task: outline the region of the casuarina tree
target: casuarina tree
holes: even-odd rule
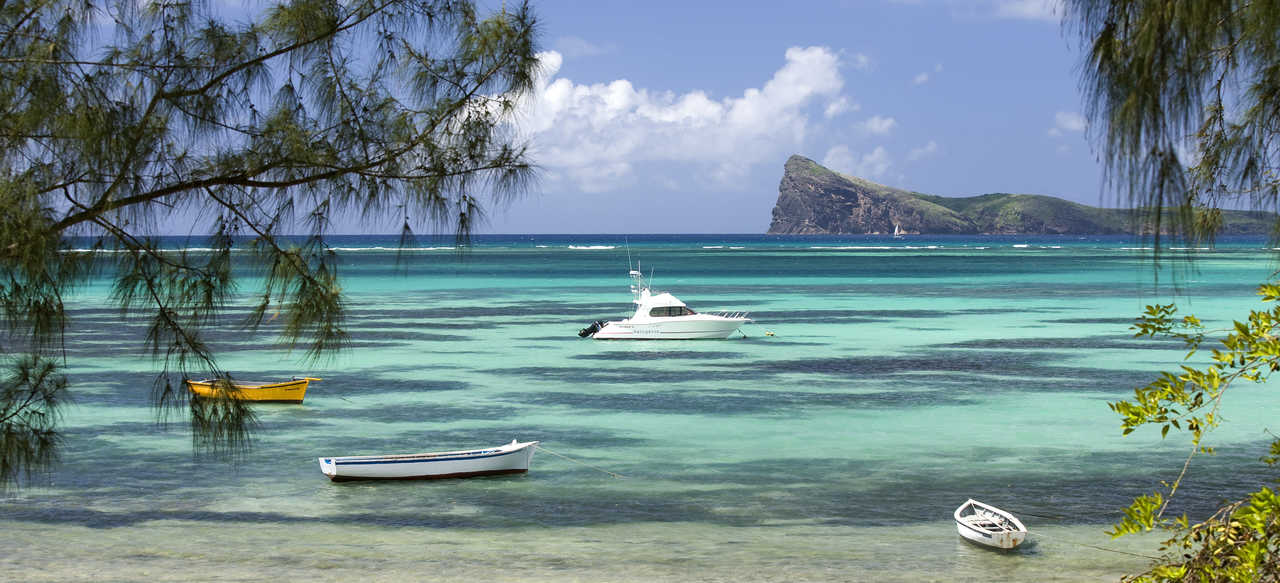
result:
[[[1274,212],[1280,202],[1280,144],[1280,2],[1273,0],[1066,0],[1065,23],[1085,44],[1082,84],[1110,185],[1141,209],[1157,227],[1151,231],[1159,254],[1161,237],[1210,242],[1221,223],[1216,208],[1245,206]],[[1178,316],[1175,304],[1150,306],[1137,323],[1138,335],[1170,335],[1186,342],[1188,364],[1135,391],[1134,399],[1111,404],[1123,420],[1124,434],[1146,425],[1190,434],[1193,448],[1180,473],[1150,494],[1138,497],[1112,532],[1116,535],[1160,529],[1168,530],[1164,558],[1134,581],[1280,581],[1280,497],[1266,485],[1226,504],[1208,517],[1169,516],[1166,512],[1196,455],[1213,452],[1207,437],[1223,418],[1222,399],[1234,384],[1265,381],[1280,368],[1280,306],[1253,310],[1224,331],[1210,331],[1195,316]],[[1280,287],[1274,279],[1259,286],[1260,299],[1273,307],[1280,298]],[[1259,454],[1263,463],[1274,464],[1280,459],[1280,438]]]
[[[238,400],[190,398],[179,382],[189,374],[227,378],[208,339],[211,327],[225,325],[229,301],[248,317],[237,323],[252,332],[268,325],[282,343],[314,357],[342,347],[347,338],[335,255],[327,242],[336,222],[372,222],[408,237],[426,227],[465,237],[487,209],[520,192],[531,178],[532,165],[511,124],[517,101],[532,87],[537,68],[537,24],[528,5],[504,6],[485,16],[468,0],[286,0],[236,12],[234,7],[196,1],[6,0],[0,4],[0,303],[4,318],[0,388],[0,485],[9,484],[57,459],[59,410],[73,390],[65,373],[69,294],[92,277],[109,277],[112,298],[131,321],[146,321],[145,349],[159,357],[153,398],[161,411],[189,413],[197,449],[242,447],[253,424],[252,412]],[[175,230],[202,237],[201,251],[166,250],[153,236]],[[236,291],[241,263],[260,268],[259,288]]]

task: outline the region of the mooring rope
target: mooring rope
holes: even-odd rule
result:
[[[1041,538],[1047,538],[1066,543],[1090,548],[1107,552],[1122,554],[1154,560],[1163,560],[1162,558],[1143,554],[1107,548],[1057,537],[1058,536],[1048,536],[1039,531],[1033,531],[1028,528],[1028,535],[1033,534]],[[1063,520],[1063,516],[1042,515],[1023,511],[1016,511],[1012,513],[1018,516],[1033,516],[1053,520]]]
[[[1017,511],[1019,512],[1012,512],[1017,516],[1033,516],[1038,518],[1042,518],[1052,520],[1063,520],[1066,516],[1058,515],[1048,515],[1038,514],[1027,512]]]
[[[540,444],[536,446],[538,450],[546,451],[548,453],[564,459],[571,462],[576,463],[607,474],[617,479],[626,478],[623,475],[603,469],[603,468],[582,462],[551,450]]]
[[[1057,537],[1058,536],[1048,536],[1039,531],[1032,531],[1028,528],[1028,534],[1033,534],[1038,537],[1043,538],[1049,538],[1061,542],[1091,548],[1097,550],[1127,555],[1159,561],[1164,559],[1160,557],[1120,550],[1107,548]]]

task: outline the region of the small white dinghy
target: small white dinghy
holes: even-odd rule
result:
[[[1014,516],[1008,512],[972,499],[969,499],[955,510],[954,517],[958,532],[963,538],[981,545],[999,549],[1013,549],[1023,542],[1027,534],[1027,528]]]
[[[536,447],[540,442],[519,442],[515,439],[511,443],[491,448],[443,452],[391,455],[348,456],[342,457],[318,457],[322,472],[334,481],[389,479],[431,479],[454,478],[527,472]]]

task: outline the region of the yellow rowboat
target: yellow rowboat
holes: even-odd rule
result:
[[[258,402],[275,403],[302,403],[309,382],[323,380],[319,378],[305,377],[294,377],[292,380],[272,383],[262,382],[233,382],[228,387],[224,384],[219,386],[222,381],[216,379],[186,380],[187,387],[192,393],[205,397],[215,398],[223,394],[236,399]]]

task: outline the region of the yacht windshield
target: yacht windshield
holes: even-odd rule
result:
[[[685,306],[663,306],[652,308],[649,313],[649,316],[654,317],[670,317],[694,315],[696,313]]]

